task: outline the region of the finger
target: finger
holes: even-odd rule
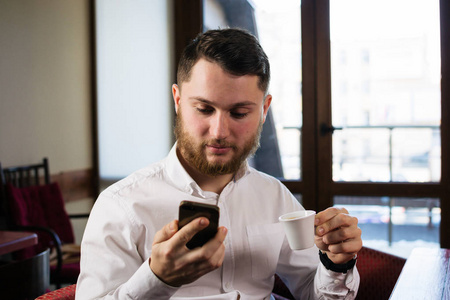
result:
[[[217,269],[218,268],[223,264],[223,263],[225,256],[225,251],[226,249],[225,244],[222,244],[218,250],[215,254],[212,259],[212,262],[215,263]]]
[[[223,227],[219,227],[215,237],[210,240],[203,246],[207,251],[211,253],[216,253],[217,249],[223,247],[226,236],[228,232],[227,228]]]
[[[201,247],[197,248],[190,252],[191,259],[194,260],[200,261],[201,260],[207,260],[214,255],[214,254],[217,250],[218,249],[224,245],[224,241],[226,237],[227,233],[227,229],[224,227],[219,227],[217,232],[215,236]],[[194,250],[198,250],[199,251],[194,251]]]
[[[185,246],[193,237],[194,235],[209,225],[209,221],[208,219],[204,217],[200,217],[200,218],[195,219],[186,225],[181,228],[174,236],[174,238],[170,241],[173,243],[172,246],[175,247]]]
[[[325,210],[320,212],[315,215],[315,226],[321,225],[322,224],[333,218],[335,216],[341,213],[348,214],[348,212],[345,208],[331,207]]]
[[[224,241],[228,230],[224,227],[220,227],[215,237],[206,243],[203,247],[195,249],[189,252],[190,260],[194,261],[196,266],[201,273],[205,274],[220,267],[223,262],[225,254],[225,246]]]
[[[342,227],[346,227],[355,226],[355,229],[358,222],[358,219],[347,214],[342,212],[336,215],[319,226],[316,227],[316,234],[320,236],[323,236],[328,233],[338,229]]]
[[[327,253],[328,258],[336,264],[340,264],[345,263],[353,259],[358,252],[362,246],[362,239],[357,239],[353,240],[348,240],[344,242],[338,244],[328,245],[326,249],[320,249]]]
[[[361,237],[361,230],[359,227],[355,226],[350,226],[348,227],[341,227],[322,236],[323,240],[324,243],[329,245],[332,244],[336,244],[349,240],[353,239],[357,239]]]
[[[225,254],[225,246],[223,243],[213,254],[209,259],[204,261],[198,265],[199,270],[202,270],[203,275],[221,267],[222,264],[224,260]]]
[[[214,238],[207,242],[208,245],[209,243],[213,245],[220,246],[224,242],[228,232],[227,228],[223,227],[219,227],[217,232]]]
[[[328,245],[323,242],[323,238],[316,235],[315,238],[315,243],[318,248],[323,251],[328,251]]]
[[[173,221],[167,224],[160,230],[156,233],[153,241],[153,245],[169,240],[177,231],[178,229],[178,220],[173,220]]]
[[[362,245],[362,240],[354,239],[356,240],[348,240],[344,242],[336,244],[330,245],[328,247],[328,251],[335,255],[342,254],[346,256],[347,257],[352,257],[361,249]]]

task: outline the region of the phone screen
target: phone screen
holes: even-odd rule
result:
[[[219,213],[219,207],[215,205],[211,205],[197,202],[189,201],[181,201],[179,208],[179,230],[181,228],[195,219],[201,217],[205,217],[209,219],[209,225],[205,228],[196,234],[186,245],[190,249],[192,249],[203,246],[204,244],[216,235],[218,227]]]

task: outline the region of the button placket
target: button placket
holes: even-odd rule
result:
[[[232,232],[230,229],[230,220],[228,211],[224,201],[222,199],[224,192],[220,196],[218,201],[218,205],[220,209],[220,214],[221,226],[225,226],[228,230],[227,236],[225,240],[225,247],[226,247],[224,260],[222,266],[222,287],[225,292],[229,292],[233,290],[234,268],[234,254],[232,240]]]

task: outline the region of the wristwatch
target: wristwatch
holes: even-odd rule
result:
[[[351,260],[346,263],[342,264],[336,264],[331,261],[328,257],[327,254],[319,250],[319,254],[320,260],[325,267],[327,269],[336,272],[345,273],[349,270],[353,268],[356,262],[356,256]]]

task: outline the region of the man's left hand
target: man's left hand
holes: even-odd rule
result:
[[[349,215],[347,210],[344,208],[331,207],[318,213],[315,217],[315,243],[320,250],[326,253],[330,260],[331,260],[336,264],[342,264],[350,261],[361,248],[362,247],[361,230],[358,226],[358,219]]]

